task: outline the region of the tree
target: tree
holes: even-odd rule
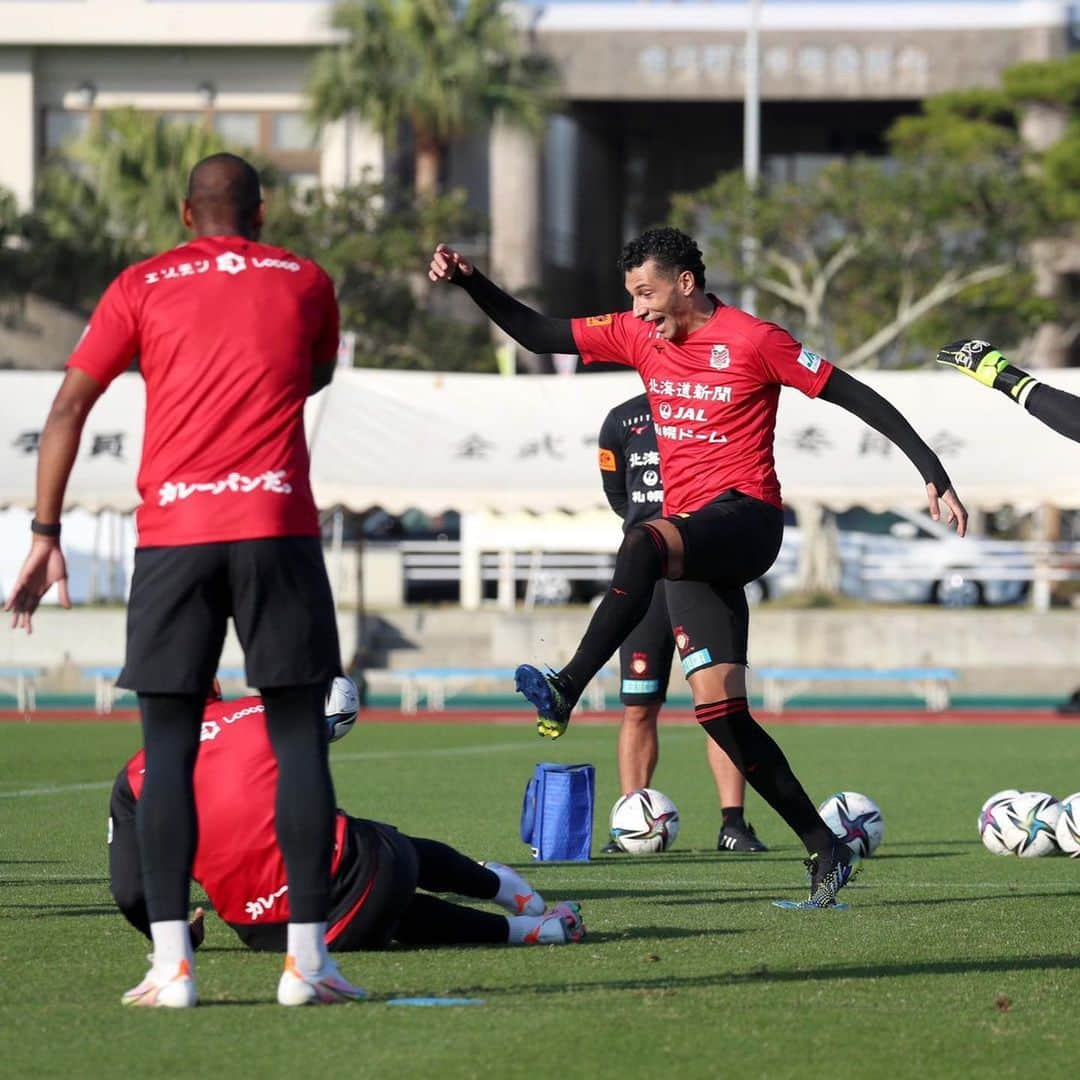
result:
[[[949,337],[974,333],[1015,344],[1055,311],[1057,300],[1034,294],[1033,242],[1077,223],[1080,140],[1068,135],[1047,151],[1035,153],[1021,135],[1025,102],[1037,91],[1073,113],[1064,130],[1074,132],[1080,65],[1072,59],[1011,69],[1001,90],[954,92],[926,100],[920,113],[897,121],[888,135],[893,155],[889,160],[860,158],[836,161],[801,183],[764,184],[751,193],[737,174],[727,174],[702,191],[675,197],[673,220],[704,238],[708,262],[731,284],[753,283],[759,291],[760,313],[790,325],[845,366],[874,364],[897,366],[926,360],[932,347]],[[753,267],[742,265],[740,240],[747,233],[756,239],[759,255]]]
[[[344,330],[356,334],[356,366],[406,369],[496,371],[496,361],[485,323],[465,322],[432,309],[428,291],[420,293],[412,286],[417,267],[424,264],[429,252],[423,238],[428,235],[476,236],[481,224],[465,207],[462,192],[415,204],[386,185],[366,181],[337,192],[309,192],[302,202],[277,198],[269,208],[266,233],[273,241],[317,259],[335,280]]]
[[[125,107],[103,113],[85,136],[65,146],[63,157],[50,163],[43,171],[36,194],[35,209],[24,223],[31,289],[60,302],[83,308],[93,305],[107,281],[126,265],[181,243],[187,236],[178,212],[190,169],[203,157],[230,148],[218,135],[199,126],[181,123]],[[263,168],[263,181],[273,181],[273,173]]]
[[[392,145],[403,125],[411,129],[415,147],[415,187],[418,195],[429,198],[437,194],[442,160],[449,141],[487,126],[497,115],[533,130],[540,130],[554,84],[554,70],[547,59],[528,51],[520,29],[499,0],[338,0],[331,14],[331,25],[346,36],[343,42],[322,51],[313,62],[308,85],[312,116],[319,125],[357,112]]]

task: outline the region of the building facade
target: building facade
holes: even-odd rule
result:
[[[541,142],[500,125],[454,149],[447,162],[448,180],[469,186],[474,206],[490,215],[492,270],[512,289],[543,287],[552,310],[608,306],[620,297],[610,257],[627,235],[664,217],[670,192],[695,188],[742,161],[743,48],[751,3],[745,0],[710,3],[565,2],[517,7],[524,31],[558,63],[563,77],[562,105]],[[257,149],[297,182],[337,187],[386,167],[382,141],[357,118],[313,133],[304,115],[304,75],[313,52],[333,41],[327,18],[330,0],[0,0],[0,129],[4,136],[0,183],[29,206],[40,165],[61,141],[85,128],[96,111],[124,104],[211,126],[238,145]],[[772,175],[797,178],[827,159],[857,151],[880,152],[888,124],[932,92],[994,84],[1011,64],[1060,57],[1071,47],[1072,5],[1061,0],[765,0],[761,5],[762,166]]]

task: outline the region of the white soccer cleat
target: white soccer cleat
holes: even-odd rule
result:
[[[367,991],[348,982],[340,973],[334,961],[329,958],[321,971],[307,976],[299,970],[292,956],[287,956],[284,969],[279,982],[277,995],[279,1004],[285,1006],[326,1005],[365,1000]]]
[[[512,915],[540,915],[545,912],[546,906],[544,899],[523,877],[511,868],[498,862],[481,862],[482,866],[496,874],[500,883],[499,890],[493,901]]]
[[[141,982],[135,987],[125,993],[121,999],[123,1006],[148,1007],[187,1008],[197,1005],[198,998],[190,962],[184,958],[171,970],[160,971],[153,966]]]
[[[538,919],[536,927],[525,935],[522,940],[522,944],[560,944],[579,943],[585,936],[586,930],[581,913],[580,903],[575,902],[562,902],[554,907],[552,911]]]

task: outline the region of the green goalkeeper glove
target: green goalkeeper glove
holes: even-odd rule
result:
[[[1036,381],[1031,375],[1012,365],[1003,354],[988,342],[976,339],[954,341],[942,348],[937,355],[937,362],[961,370],[984,385],[1000,391],[1021,403]]]

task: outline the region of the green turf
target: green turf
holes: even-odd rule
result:
[[[40,725],[0,727],[0,1026],[5,1076],[246,1076],[603,1077],[959,1076],[1068,1075],[1080,1050],[1072,1009],[1080,990],[1080,861],[992,858],[976,840],[974,820],[983,797],[1000,787],[1047,788],[1060,796],[1080,788],[1080,750],[1075,731],[1058,728],[774,728],[813,797],[841,788],[860,789],[880,801],[887,821],[886,844],[847,893],[850,912],[783,913],[768,901],[802,896],[801,852],[778,819],[751,795],[748,815],[774,851],[755,859],[714,853],[717,809],[698,731],[682,727],[665,730],[655,785],[676,799],[684,822],[676,851],[652,858],[606,857],[587,865],[531,865],[515,833],[522,789],[537,759],[597,763],[601,822],[616,794],[612,727],[578,727],[557,744],[540,743],[527,726],[363,726],[331,752],[342,806],[454,844],[471,854],[523,865],[547,898],[581,898],[591,934],[583,945],[564,948],[404,950],[344,958],[343,969],[371,990],[372,1002],[338,1009],[285,1011],[272,1003],[278,960],[245,952],[228,929],[212,918],[198,966],[203,1007],[190,1013],[121,1010],[117,997],[143,974],[145,944],[111,909],[105,874],[104,832],[109,781],[137,741],[133,725]],[[402,1009],[382,1003],[396,995],[473,995],[486,1003],[474,1008]]]

